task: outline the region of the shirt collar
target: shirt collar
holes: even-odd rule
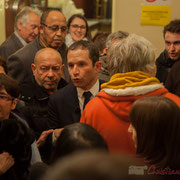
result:
[[[99,91],[99,80],[97,80],[95,84],[88,90],[86,90],[86,91],[90,91],[93,96],[95,97]],[[82,97],[84,92],[85,92],[85,90],[81,89],[83,88],[78,88],[77,86],[77,89],[78,97]]]
[[[27,45],[27,42],[22,38],[21,38],[17,32],[16,30],[14,33],[18,38],[23,45],[23,46]]]

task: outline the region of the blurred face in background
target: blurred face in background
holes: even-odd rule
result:
[[[81,40],[85,37],[86,33],[87,30],[85,21],[82,19],[77,17],[75,18],[74,18],[70,25],[69,29],[69,33],[70,33],[73,40],[75,41],[79,41]]]
[[[15,98],[11,97],[3,87],[1,87],[0,90],[0,120],[7,119],[8,119],[10,114],[11,110],[14,110],[16,106],[17,102],[17,98]]]
[[[29,22],[25,24],[22,24],[19,20],[17,23],[18,30],[18,34],[28,43],[34,40],[38,34],[39,32],[40,21],[40,17],[34,13],[32,11],[29,15]]]
[[[179,60],[180,58],[180,34],[176,33],[172,33],[167,31],[165,34],[165,47],[167,52],[169,56],[172,60]]]

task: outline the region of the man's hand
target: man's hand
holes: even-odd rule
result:
[[[14,165],[14,158],[12,157],[13,156],[8,153],[8,152],[4,152],[0,154],[0,175],[4,174],[4,173]]]
[[[37,147],[42,147],[40,146],[44,145],[45,142],[49,134],[53,132],[55,130],[51,129],[49,130],[43,131],[40,136],[36,143],[37,143]]]

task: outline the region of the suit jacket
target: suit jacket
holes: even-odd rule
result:
[[[15,53],[10,56],[7,61],[8,68],[8,72],[10,76],[11,76],[19,82],[20,86],[23,86],[30,82],[33,74],[32,72],[31,65],[34,61],[34,59],[36,52],[43,48],[45,48],[40,45],[39,41],[39,37],[36,37],[36,39],[27,45],[23,48],[19,50]],[[66,59],[66,47],[64,43],[63,45],[59,50],[60,53],[62,57],[63,62],[65,65],[66,68],[67,66]],[[66,69],[65,76],[68,80],[68,77],[67,68],[64,69]]]
[[[7,58],[18,50],[23,47],[23,45],[19,39],[15,34],[14,32],[10,37],[9,37],[1,44],[0,49],[0,56],[4,57],[7,61]]]
[[[65,87],[59,90],[52,95],[50,96],[48,108],[49,119],[48,122],[48,129],[52,129],[61,128],[67,125],[80,121],[81,114],[80,110],[78,97],[76,88],[73,84],[72,82]],[[101,81],[100,79],[100,84],[101,84],[105,81]],[[100,86],[99,89],[100,91]]]

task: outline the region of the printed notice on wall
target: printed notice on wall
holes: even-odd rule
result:
[[[171,0],[144,0],[142,1],[141,12],[141,25],[154,25],[163,26],[169,23],[170,22],[171,8]]]

